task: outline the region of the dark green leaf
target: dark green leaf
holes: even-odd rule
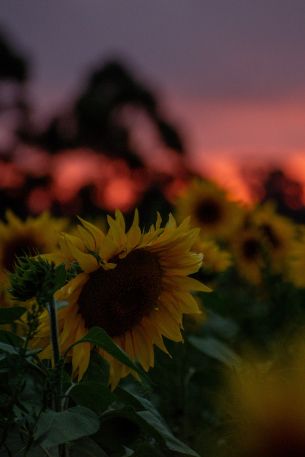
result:
[[[24,340],[20,337],[14,333],[9,331],[1,330],[0,328],[0,341],[13,346],[20,347],[24,344]]]
[[[128,449],[130,448],[124,446],[124,450],[125,452],[123,456],[121,457],[130,457],[135,455],[134,451],[132,449]]]
[[[112,403],[116,400],[116,398],[109,388],[104,384],[96,382],[83,382],[80,384],[78,384],[73,387],[70,392],[70,397],[78,404],[89,408],[98,413],[102,413]]]
[[[149,378],[141,367],[130,359],[126,353],[117,345],[116,345],[111,337],[106,333],[104,329],[97,327],[92,327],[86,335],[78,341],[71,346],[66,352],[67,352],[74,346],[81,343],[85,342],[89,342],[94,345],[103,349],[111,355],[116,359],[138,373],[141,377],[143,379],[149,382]]]
[[[78,440],[72,444],[69,454],[72,457],[110,457],[105,452],[96,442],[89,438],[84,438],[79,440]]]
[[[36,442],[46,449],[84,437],[96,433],[99,428],[99,423],[98,416],[92,411],[82,406],[77,406],[62,412],[57,412],[50,410],[43,413],[40,418],[38,423],[36,432],[34,437]]]
[[[9,307],[7,308],[0,308],[0,324],[8,324],[12,323],[18,319],[26,312],[26,308],[22,307]]]
[[[64,264],[59,264],[55,269],[55,290],[57,290],[64,286],[66,281],[66,270]]]
[[[83,378],[83,382],[91,382],[92,380],[97,381],[108,386],[109,382],[109,365],[107,361],[96,351],[92,351],[90,357],[90,361],[89,366]]]
[[[120,399],[125,403],[131,406],[137,410],[143,410],[143,409],[155,412],[156,410],[153,404],[146,398],[141,395],[137,392],[134,392],[134,390],[133,385],[123,386],[117,388],[116,390],[116,394],[118,397]]]
[[[10,354],[17,354],[18,352],[17,348],[16,348],[10,344],[4,343],[5,342],[0,342],[0,352],[2,352]]]
[[[6,449],[4,445],[0,445],[0,457],[24,457],[24,451],[27,444],[27,435],[23,436],[20,432],[17,427],[10,427],[7,438],[5,443],[7,447]],[[44,454],[42,450],[37,448],[34,448],[27,452],[27,457],[43,457]],[[8,449],[11,453],[9,455]]]
[[[165,444],[168,449],[172,451],[177,452],[183,455],[195,457],[200,457],[197,453],[175,437],[168,428],[160,416],[149,411],[138,411],[137,414],[149,427],[161,437]]]
[[[207,332],[216,334],[223,338],[227,338],[229,339],[235,337],[238,331],[238,327],[236,323],[231,319],[227,317],[226,318],[208,309],[207,315],[208,313],[208,318],[204,324],[204,329],[205,333]]]
[[[189,341],[193,346],[206,355],[217,360],[222,363],[230,367],[231,367],[237,363],[240,357],[230,348],[225,344],[219,340],[215,338],[211,337],[202,338],[193,336],[189,336]]]
[[[133,409],[127,408],[111,412],[107,412],[102,416],[106,417],[110,417],[113,415],[121,415],[135,422],[148,434],[164,445],[168,450],[177,452],[184,455],[198,457],[198,454],[174,436],[163,419],[153,405],[149,400],[137,394],[133,393],[130,389],[122,388],[117,389],[118,396],[125,400],[127,402],[134,408],[139,409],[136,411],[131,410]]]

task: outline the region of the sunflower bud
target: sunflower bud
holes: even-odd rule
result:
[[[66,271],[63,264],[57,266],[40,257],[36,257],[34,258],[25,256],[18,258],[17,262],[15,272],[10,275],[11,286],[9,290],[13,298],[20,301],[26,301],[36,297],[37,301],[47,302],[49,297],[52,297],[56,290],[63,286],[66,281]]]

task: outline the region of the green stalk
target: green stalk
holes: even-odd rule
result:
[[[49,301],[48,306],[49,313],[50,319],[50,326],[51,342],[52,346],[53,358],[55,368],[59,366],[61,361],[59,345],[58,330],[57,314],[54,300],[53,298]]]
[[[63,361],[61,357],[59,344],[58,329],[57,313],[54,298],[52,297],[49,301],[48,306],[50,321],[50,330],[52,350],[53,354],[53,358],[55,373],[55,386],[56,388],[54,402],[54,406],[56,411],[60,412],[63,410],[62,395],[62,375]],[[58,452],[60,457],[68,457],[69,453],[67,446],[63,444],[58,447]]]

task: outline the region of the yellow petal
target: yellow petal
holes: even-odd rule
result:
[[[81,251],[75,246],[72,243],[68,242],[71,253],[73,256],[77,261],[84,272],[89,273],[98,269],[99,265],[96,258],[91,254],[84,253]]]
[[[99,228],[85,220],[79,217],[78,218],[84,227],[93,237],[97,246],[99,246],[104,238],[105,238],[105,235]]]

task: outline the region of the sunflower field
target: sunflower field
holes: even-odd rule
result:
[[[0,311],[0,456],[19,457],[164,457],[168,456],[237,457],[305,457],[305,227],[279,214],[272,202],[248,206],[231,199],[225,191],[213,182],[197,178],[188,182],[172,202],[170,211],[166,213],[147,208],[144,215],[135,208],[126,215],[120,211],[94,218],[57,218],[46,212],[22,219],[8,209],[0,225],[1,306]]]

